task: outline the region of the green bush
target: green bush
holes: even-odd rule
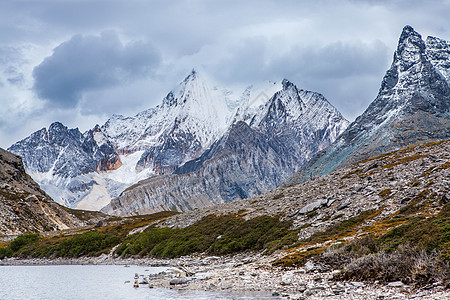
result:
[[[6,257],[12,257],[13,255],[13,251],[8,247],[2,247],[4,248],[0,248],[0,259],[4,259]]]
[[[408,243],[429,251],[436,249],[444,252],[448,251],[448,244],[450,241],[450,203],[445,205],[437,215],[426,219],[417,217],[412,218],[402,225],[392,229],[380,237],[379,240],[380,247],[385,250],[390,251],[395,250],[399,245]]]
[[[18,250],[24,246],[35,242],[38,241],[39,237],[39,234],[25,234],[17,237],[13,240],[9,246],[9,247],[13,252],[17,252]]]
[[[21,249],[27,245],[32,244],[38,241],[39,239],[39,235],[37,234],[23,234],[25,235],[20,235],[13,240],[8,246],[1,248],[0,249],[0,259],[2,259],[6,257],[12,257]]]
[[[82,233],[69,236],[58,236],[40,239],[38,234],[33,234],[21,235],[11,242],[10,245],[0,249],[0,258],[7,256],[44,258],[59,257],[97,256],[103,253],[107,253],[113,247],[119,244],[127,235],[132,230],[139,227],[146,226],[152,222],[176,214],[173,212],[160,212],[154,214],[129,217],[113,220],[115,221],[100,227],[96,230],[92,230]],[[148,242],[144,240],[134,246],[136,247],[128,250],[134,254],[143,250]],[[86,218],[96,213],[84,211],[70,210],[73,213]],[[165,230],[160,233],[165,236]],[[155,237],[157,240],[162,238]]]
[[[130,236],[123,241],[116,251],[116,253],[122,256],[133,256],[131,255],[162,257],[177,257],[194,253],[203,252],[216,255],[229,254],[249,250],[258,250],[267,249],[267,251],[273,251],[280,248],[285,245],[289,245],[297,241],[297,231],[289,229],[291,223],[284,221],[280,221],[278,217],[262,216],[248,220],[243,219],[241,216],[230,214],[232,215],[218,216],[210,215],[190,226],[180,229],[156,228],[152,227],[141,233]]]
[[[72,237],[64,238],[59,237],[42,241],[22,247],[19,251],[14,252],[14,256],[23,257],[36,257],[40,258],[47,257],[69,257],[92,256],[97,256],[108,251],[111,248],[120,242],[120,237],[110,233],[103,233],[95,231],[89,231],[84,233],[71,236]]]
[[[102,233],[95,231],[90,231],[82,234],[76,235],[68,239],[63,240],[59,243],[47,250],[52,251],[51,255],[58,257],[70,257],[91,256],[95,256],[99,255],[104,252],[108,249],[119,243],[119,237],[115,236],[110,233]]]

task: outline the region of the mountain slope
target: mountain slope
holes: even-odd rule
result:
[[[373,210],[378,212],[360,225],[366,226],[366,233],[381,233],[397,226],[409,218],[419,217],[424,219],[437,213],[446,205],[450,204],[450,183],[448,179],[450,175],[450,140],[412,145],[338,169],[321,177],[316,177],[303,183],[288,187],[281,187],[254,197],[188,212],[171,217],[160,224],[165,227],[187,227],[209,215],[217,215],[238,214],[248,219],[263,215],[278,216],[293,222],[293,228],[301,228],[300,239],[308,237],[312,234],[350,218],[358,216],[362,211]],[[374,221],[385,224],[381,227],[373,227]],[[355,235],[356,231],[342,232],[348,235]]]
[[[67,211],[67,208],[61,206],[54,202],[45,192],[40,189],[38,184],[32,180],[30,176],[26,174],[21,159],[17,156],[0,148],[0,235],[20,234],[25,232],[64,229],[86,225],[86,223]]]
[[[348,124],[336,109],[330,105],[321,94],[300,90],[291,82],[284,80],[280,91],[276,92],[260,110],[249,119],[249,124],[243,121],[235,121],[227,132],[198,158],[187,162],[178,168],[170,175],[156,176],[140,182],[124,191],[118,198],[114,199],[102,211],[110,214],[123,215],[148,213],[168,209],[182,211],[245,198],[265,192],[276,187],[292,174],[317,151],[326,148]]]
[[[425,44],[420,35],[407,25],[401,34],[392,65],[384,77],[378,95],[363,114],[357,118],[335,142],[325,151],[318,154],[297,174],[286,183],[291,184],[303,181],[313,176],[318,176],[328,173],[336,168],[406,146],[421,141],[446,139],[450,137],[450,91],[449,84],[446,80],[448,76],[450,46],[447,42],[434,38],[428,38]]]

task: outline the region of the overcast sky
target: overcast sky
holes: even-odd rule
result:
[[[77,127],[83,131],[103,123],[113,114],[132,115],[154,106],[194,68],[199,68],[224,86],[287,78],[301,88],[320,92],[351,121],[362,112],[376,96],[384,73],[390,66],[397,41],[403,27],[409,24],[425,38],[430,35],[450,40],[450,1],[369,1],[319,1],[212,1],[106,1],[32,0],[26,1],[0,1],[0,147],[4,148],[55,121],[59,121],[70,127]]]

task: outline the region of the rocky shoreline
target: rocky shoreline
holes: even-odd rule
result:
[[[11,258],[0,261],[0,266],[27,265],[125,265],[162,266],[169,270],[149,277],[148,282],[139,286],[160,287],[181,290],[199,290],[217,292],[258,293],[272,295],[274,299],[370,299],[450,299],[450,291],[445,289],[439,282],[417,290],[400,282],[392,282],[387,284],[356,282],[340,282],[332,279],[337,270],[322,270],[309,261],[303,268],[288,270],[272,266],[273,256],[265,256],[253,253],[247,253],[224,257],[197,255],[171,259],[135,258],[125,259],[104,255],[95,258],[87,257],[72,259],[23,259]]]

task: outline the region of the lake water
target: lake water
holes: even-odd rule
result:
[[[155,267],[133,266],[128,267],[116,265],[51,265],[47,266],[0,266],[0,299],[4,300],[9,299],[107,299],[192,299],[200,300],[221,299],[268,299],[273,297],[257,295],[252,296],[228,293],[218,293],[199,291],[180,291],[161,288],[155,288],[151,289],[144,285],[139,288],[133,288],[134,273],[143,274],[157,273],[167,269],[162,267]]]

